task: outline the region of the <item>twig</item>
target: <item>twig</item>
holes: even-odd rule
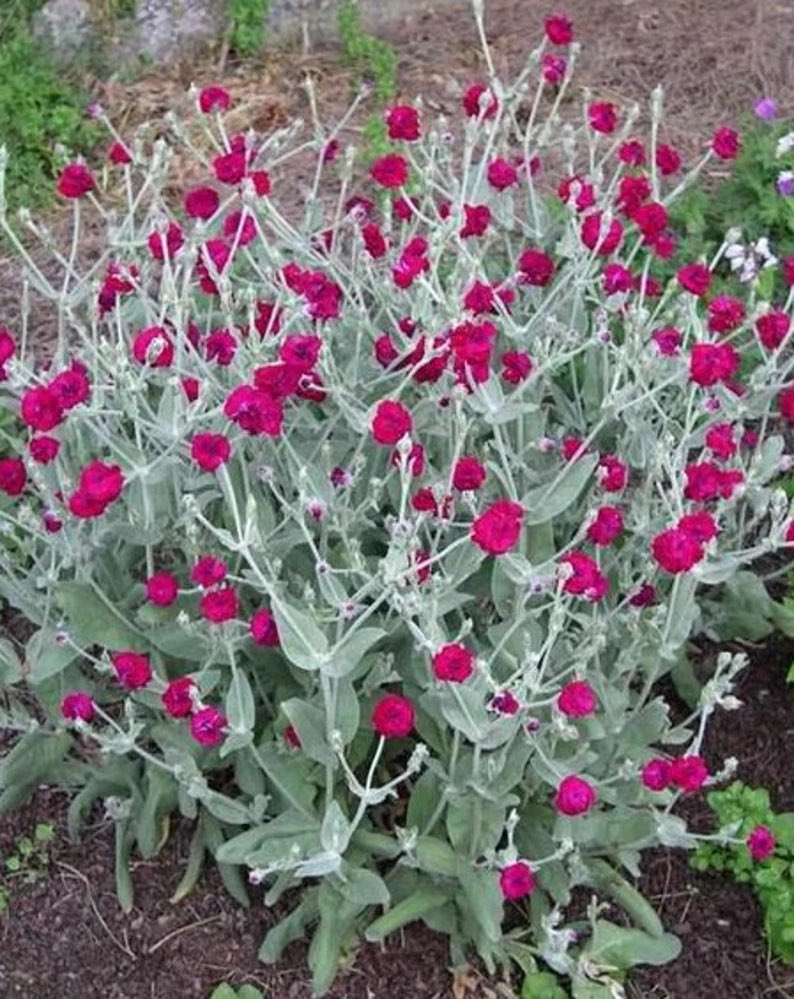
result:
[[[223,918],[223,914],[219,914],[186,925],[176,929],[167,934],[146,950],[147,954],[151,955],[164,944],[175,937],[189,930],[215,922]]]
[[[124,944],[113,934],[100,912],[94,900],[89,879],[81,872],[72,866],[61,861],[56,861],[57,866],[65,870],[85,883],[88,901],[97,919],[109,937],[120,950],[125,953],[134,960],[137,960],[138,955],[131,949],[128,942]]]

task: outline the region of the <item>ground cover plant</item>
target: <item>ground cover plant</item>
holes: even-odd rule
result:
[[[294,888],[292,911],[262,942],[264,961],[306,933],[316,991],[325,991],[360,932],[377,941],[416,918],[449,934],[456,963],[475,950],[488,967],[515,961],[532,978],[537,960],[568,977],[575,995],[610,995],[628,965],[669,960],[679,946],[620,873],[637,871],[642,847],[696,842],[672,810],[675,800],[731,773],[710,775],[699,753],[710,713],[738,706],[729,689],[744,657],[724,652],[690,719],[674,725],[655,683],[680,663],[690,634],[734,635],[730,601],[780,615],[748,567],[792,540],[780,424],[794,417],[788,313],[792,301],[763,301],[753,280],[718,295],[708,294],[728,243],[708,262],[682,258],[666,284],[659,268],[676,250],[667,207],[686,189],[687,173],[664,139],[658,98],[648,140],[637,139],[631,113],[590,100],[579,128],[556,120],[573,56],[571,23],[556,15],[517,82],[503,87],[494,76],[465,90],[459,122],[435,122],[416,105],[392,106],[385,122],[398,151],[372,162],[367,189],[357,189],[338,132],[314,121],[311,134],[226,135],[230,94],[215,86],[197,93],[197,122],[173,123],[176,140],[192,145],[208,176],[174,205],[163,197],[169,149],[117,134],[109,153],[125,203],[106,209],[93,172],[77,161],[62,172],[58,192],[73,205],[77,248],[87,200],[107,215],[107,252],[83,275],[67,253],[57,286],[29,262],[31,280],[58,304],[61,338],[49,368],[35,368],[23,337],[2,336],[3,402],[15,420],[4,428],[2,595],[37,627],[26,647],[2,645],[7,727],[22,735],[0,767],[3,809],[23,800],[43,778],[75,787],[72,832],[98,798],[116,825],[118,897],[132,906],[131,852],[155,855],[177,810],[196,825],[180,898],[189,892],[212,854],[231,893],[247,903],[246,872],[271,906]],[[317,164],[303,219],[278,209],[294,160],[310,153]],[[564,914],[576,885],[618,900],[635,927],[608,921],[597,903],[570,925]],[[716,132],[705,158],[734,159],[741,138],[727,126]],[[198,129],[216,145],[209,157],[192,140]],[[542,195],[550,176],[559,194],[551,203]],[[788,289],[793,264],[776,261]]]
[[[40,207],[52,202],[52,183],[65,156],[89,152],[99,136],[83,114],[85,99],[76,83],[57,69],[40,49],[30,31],[30,17],[39,5],[38,0],[13,0],[0,11],[0,130],[4,144],[16,152],[7,169],[7,197],[14,208],[21,205]]]

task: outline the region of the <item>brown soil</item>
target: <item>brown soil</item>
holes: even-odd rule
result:
[[[0,995],[25,999],[59,999],[66,994],[95,999],[204,999],[218,981],[259,984],[270,999],[309,999],[305,944],[293,945],[276,967],[258,964],[256,953],[266,929],[277,917],[256,899],[247,912],[226,895],[215,872],[209,871],[186,901],[174,906],[168,900],[179,881],[187,853],[189,831],[180,827],[159,859],[134,865],[135,909],[125,916],[118,907],[114,892],[112,827],[98,819],[79,845],[71,845],[64,837],[65,795],[43,790],[36,800],[0,824],[0,858],[7,855],[20,835],[29,835],[38,821],[52,821],[58,828],[49,877],[12,895],[9,911],[0,924]],[[640,890],[655,903],[667,928],[683,939],[683,954],[671,966],[637,971],[629,986],[630,999],[699,999],[716,995],[736,999],[794,995],[794,972],[769,959],[761,929],[761,913],[749,890],[720,875],[693,873],[683,852],[658,850],[648,853]],[[756,656],[738,691],[746,706],[739,712],[716,716],[704,747],[712,769],[718,769],[729,755],[740,759],[738,777],[752,785],[766,785],[778,810],[794,810],[794,776],[789,765],[794,726],[794,689],[785,684],[785,674],[794,654],[794,643],[785,641]],[[362,945],[330,994],[333,999],[447,999],[509,999],[513,994],[505,984],[483,979],[474,971],[452,976],[445,939],[416,925],[384,946]],[[709,829],[708,811],[700,800],[689,804],[689,817],[699,828]]]

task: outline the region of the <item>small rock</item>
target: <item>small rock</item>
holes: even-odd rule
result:
[[[88,0],[49,0],[34,16],[32,28],[34,37],[47,49],[55,61],[62,64],[68,62],[90,43],[93,31]]]

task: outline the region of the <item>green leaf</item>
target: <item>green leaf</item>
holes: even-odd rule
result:
[[[236,733],[250,733],[253,729],[255,718],[255,704],[253,692],[245,670],[236,666],[233,670],[232,679],[227,692],[225,703],[225,712],[231,729]]]
[[[344,884],[339,888],[346,899],[357,906],[388,905],[390,898],[389,890],[382,878],[372,871],[362,868],[347,870],[344,876]]]
[[[567,992],[563,989],[555,975],[550,972],[537,972],[527,975],[522,986],[521,999],[567,999]]]
[[[670,676],[677,694],[692,711],[699,705],[702,689],[702,685],[698,679],[691,661],[684,651],[671,671]]]
[[[199,880],[203,867],[205,852],[204,831],[201,822],[197,822],[191,841],[187,863],[182,877],[177,887],[169,901],[173,904],[177,904],[189,895]]]
[[[324,765],[335,763],[335,756],[326,739],[324,713],[317,707],[297,698],[293,698],[282,703],[282,709],[300,737],[302,752],[311,759]]]
[[[167,655],[179,659],[202,663],[208,659],[210,652],[209,644],[200,636],[187,634],[177,622],[172,622],[156,628],[148,628],[146,633],[151,645]]]
[[[115,835],[115,875],[117,899],[123,912],[128,913],[132,911],[134,900],[134,896],[130,868],[130,861],[133,837],[130,833],[127,821],[117,821]]]
[[[304,759],[281,754],[273,744],[264,744],[259,747],[255,761],[261,766],[275,791],[291,804],[293,808],[311,822],[319,823],[314,813],[312,804],[316,787],[308,780],[310,767]]]
[[[270,929],[264,938],[258,953],[259,960],[267,964],[272,964],[279,960],[284,950],[290,943],[303,938],[306,924],[316,916],[318,910],[317,903],[317,890],[306,895],[300,905],[291,913]]]
[[[22,676],[22,664],[11,642],[5,639],[0,639],[0,682],[4,685],[11,685],[18,682]]]
[[[78,657],[78,652],[71,646],[57,643],[55,630],[50,628],[43,628],[33,634],[27,643],[25,657],[30,670],[29,681],[33,684],[37,684],[64,671]]]
[[[172,775],[158,767],[150,766],[147,769],[147,788],[144,802],[136,821],[136,836],[139,850],[145,859],[149,859],[156,854],[161,838],[161,818],[176,805],[176,786]]]
[[[681,953],[681,941],[671,934],[665,933],[661,936],[653,936],[641,930],[622,927],[603,919],[596,920],[593,936],[586,949],[588,958],[594,962],[625,970],[639,964],[663,965],[675,959]]]
[[[57,599],[68,621],[68,627],[78,645],[99,645],[112,650],[145,651],[149,644],[145,635],[127,621],[122,612],[107,602],[100,596],[91,584],[72,581],[60,583],[57,590]]]
[[[368,651],[387,634],[383,629],[362,627],[342,638],[339,644],[332,650],[331,659],[321,668],[327,675],[340,677],[348,674],[355,669]]]
[[[222,983],[215,988],[211,994],[210,999],[238,999],[237,992],[230,986],[226,983]]]
[[[237,999],[264,999],[264,996],[261,990],[249,984],[243,984],[238,990],[237,995]]]
[[[328,650],[327,639],[310,617],[279,597],[273,596],[272,607],[279,633],[281,649],[286,657],[299,668],[310,671],[319,669]]]
[[[348,845],[352,829],[340,806],[336,800],[332,800],[327,807],[320,833],[320,839],[323,850],[340,854],[344,853]]]
[[[526,512],[523,522],[527,525],[537,525],[552,520],[574,503],[588,482],[598,463],[598,454],[584,454],[577,459],[568,463],[563,470],[550,483],[530,489],[521,500]]]
[[[472,915],[490,942],[497,943],[502,937],[501,925],[504,902],[497,878],[491,870],[473,868],[470,861],[458,857],[458,879],[462,887],[466,902],[466,911]]]
[[[448,891],[439,887],[425,885],[419,888],[384,915],[377,919],[368,926],[365,932],[365,938],[371,942],[379,942],[392,933],[421,918],[428,913],[441,906],[449,900],[450,896]]]

